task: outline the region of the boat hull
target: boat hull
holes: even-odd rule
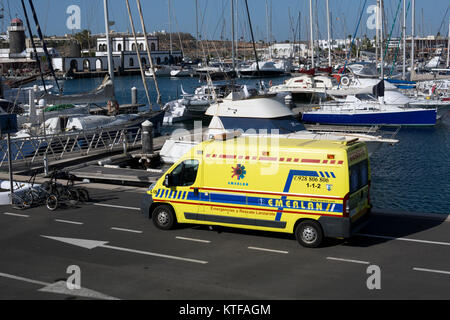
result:
[[[319,111],[305,112],[302,117],[303,122],[310,123],[330,124],[341,125],[373,125],[396,126],[432,126],[436,124],[437,114],[436,109],[410,110],[406,109],[402,111],[377,111],[354,113],[356,112],[345,112],[327,113]]]
[[[271,77],[282,76],[286,74],[284,71],[280,70],[259,70],[261,71],[253,70],[240,70],[239,73],[240,77],[250,77],[254,78],[261,77]]]

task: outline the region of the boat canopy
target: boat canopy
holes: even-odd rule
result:
[[[114,98],[114,89],[112,80],[107,76],[106,76],[100,86],[99,86],[94,90],[90,92],[77,94],[65,95],[46,93],[39,97],[39,99],[44,99],[48,105],[53,104],[53,105],[62,104],[80,104],[99,103],[106,102]]]

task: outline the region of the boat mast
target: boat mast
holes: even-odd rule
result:
[[[415,72],[414,71],[414,62],[415,54],[414,56],[415,38],[415,0],[412,0],[412,22],[411,29],[412,27],[411,44],[411,73]]]
[[[151,109],[152,112],[153,108],[149,94],[148,87],[146,82],[144,70],[142,65],[142,61],[141,57],[138,43],[133,20],[129,3],[129,0],[126,0],[126,5],[127,7],[130,24],[131,27],[134,40],[135,48],[140,70],[142,80],[145,90],[146,95],[149,105],[150,111]],[[155,73],[153,73],[153,77],[157,77]]]
[[[375,29],[376,29],[375,48],[375,56],[376,70],[378,65],[379,49],[379,26],[380,22],[379,20],[379,16],[380,0],[377,0],[376,9],[375,11],[376,17],[375,16],[376,21],[376,25]]]
[[[313,69],[315,68],[314,59],[314,46],[313,27],[313,17],[312,0],[309,0],[310,22],[310,37],[311,55],[311,68]]]
[[[330,30],[330,17],[329,4],[329,0],[326,0],[327,19],[327,25],[328,43],[328,66],[330,67],[332,66],[331,55],[331,51]]]
[[[449,19],[449,23],[448,38],[447,55],[447,68],[449,68],[450,66],[450,21]]]
[[[198,58],[198,41],[199,37],[198,24],[198,0],[195,0],[195,7],[196,23],[196,58]]]
[[[153,63],[152,55],[151,54],[151,50],[148,41],[148,36],[147,34],[143,16],[140,0],[136,0],[137,5],[141,23],[143,33],[146,40],[146,46],[148,57],[150,64],[150,68],[151,68],[155,85],[155,88],[157,92],[157,102],[160,106],[162,110],[162,108],[161,95],[158,83],[156,75],[155,77],[156,72]]]
[[[169,50],[169,54],[172,55],[173,48],[172,41],[171,18],[171,2],[172,1],[168,0],[168,9],[169,31],[169,39],[170,45]]]
[[[265,4],[266,14],[266,30],[267,42],[269,53],[269,57],[272,58],[272,54],[270,46],[270,34],[269,27],[270,29],[269,22],[269,14],[268,1],[266,0]]]
[[[37,51],[32,32],[31,27],[31,25],[29,21],[28,15],[24,1],[25,0],[21,0],[22,7],[24,12],[24,14],[28,29],[32,46],[33,50],[35,54],[36,64],[37,64],[40,76],[44,89],[46,93],[48,92],[46,86],[40,61]],[[44,125],[44,129],[45,131],[45,127]]]
[[[380,52],[381,60],[381,68],[380,72],[381,80],[384,80],[384,55],[383,51],[384,45],[384,38],[383,31],[384,33],[383,22],[383,0],[381,0],[380,3],[380,18],[379,16],[380,22],[380,42],[381,48]]]
[[[252,25],[249,11],[248,7],[248,3],[247,0],[245,0],[245,3],[248,20],[250,32],[254,54],[256,63],[257,73],[259,78],[260,88],[262,88],[261,71],[260,73],[259,62],[256,47],[254,37]]]
[[[108,70],[110,78],[114,84],[114,67],[113,63],[112,52],[110,34],[109,26],[110,24],[109,20],[108,5],[108,0],[103,1],[104,5],[104,9],[105,29],[106,34],[107,50]]]
[[[31,9],[33,18],[35,22],[37,32],[39,37],[42,42],[42,47],[46,57],[48,64],[49,69],[54,79],[60,93],[62,93],[62,89],[59,85],[53,66],[46,44],[44,37],[41,30],[39,22],[34,5],[32,0],[28,0]]]
[[[405,80],[406,80],[406,0],[403,0],[403,28],[402,26],[403,32],[403,60],[402,79]]]
[[[234,16],[234,0],[231,0],[231,34],[232,32],[231,41],[232,67],[233,73],[235,70],[235,42],[234,44],[235,38],[235,32],[234,23],[235,25]]]

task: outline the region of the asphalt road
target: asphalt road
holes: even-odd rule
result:
[[[7,206],[0,206],[0,299],[81,299],[85,298],[104,299],[234,299],[446,299],[450,299],[450,225],[448,221],[384,215],[376,215],[365,229],[349,241],[328,240],[323,247],[316,249],[303,248],[289,235],[224,228],[188,225],[169,231],[161,231],[140,214],[139,206],[141,195],[137,190],[114,190],[91,189],[94,202],[51,212],[44,208],[35,208],[19,211]],[[76,283],[71,276],[79,274],[72,268],[79,269],[81,289],[69,290],[65,282]]]

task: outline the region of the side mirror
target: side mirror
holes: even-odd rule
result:
[[[169,174],[168,174],[164,176],[166,177],[165,178],[163,184],[165,187],[169,187]]]

